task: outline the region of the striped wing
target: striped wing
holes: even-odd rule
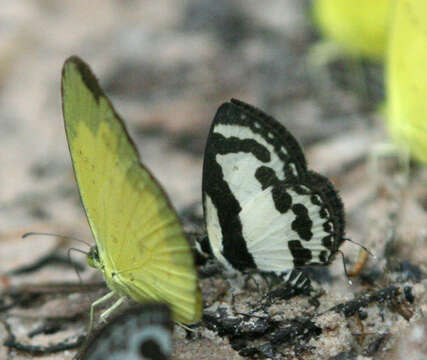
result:
[[[271,117],[248,105],[235,100],[220,107],[214,119],[208,139],[205,154],[203,181],[203,194],[205,217],[211,251],[225,265],[241,271],[250,268],[256,268],[263,271],[283,272],[297,266],[312,264],[328,264],[332,256],[343,241],[344,221],[343,206],[336,192],[331,184],[326,178],[307,169],[303,152],[294,137],[279,123]]]
[[[108,359],[112,360],[141,359],[166,360],[170,358],[172,350],[172,331],[173,325],[168,307],[163,304],[154,303],[152,304],[146,304],[126,310],[124,313],[116,317],[90,337],[87,346],[82,350],[79,358],[83,360],[99,360]]]

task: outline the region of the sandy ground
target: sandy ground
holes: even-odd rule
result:
[[[382,66],[360,63],[363,79],[356,75],[346,61],[338,60],[321,69],[311,67],[310,49],[319,40],[307,14],[307,1],[180,1],[145,2],[104,0],[63,2],[27,1],[2,3],[0,14],[0,140],[3,150],[0,157],[0,359],[26,359],[40,356],[2,345],[13,334],[19,344],[39,346],[74,343],[85,331],[89,304],[106,291],[99,274],[85,266],[84,256],[74,252],[73,259],[80,268],[82,284],[67,261],[66,252],[71,247],[87,250],[86,245],[73,241],[41,236],[21,238],[22,233],[33,231],[55,233],[92,241],[75,185],[63,128],[59,87],[62,64],[69,55],[76,54],[89,63],[127,124],[145,163],[164,186],[188,229],[204,232],[200,215],[202,154],[210,123],[218,106],[232,97],[244,100],[275,116],[302,142],[311,168],[328,176],[340,191],[347,213],[347,235],[366,246],[377,256],[368,260],[360,276],[349,286],[339,258],[327,269],[307,269],[313,280],[312,294],[267,300],[261,280],[241,286],[244,279],[227,280],[220,274],[201,280],[205,305],[205,318],[192,334],[175,326],[175,359],[237,359],[246,358],[303,359],[420,359],[427,354],[424,342],[427,328],[423,315],[426,311],[427,170],[413,167],[407,178],[402,168],[382,159],[373,167],[370,158],[373,150],[388,140],[383,128],[384,120],[378,110],[383,100]],[[346,242],[342,247],[349,268],[357,262],[359,247]],[[75,348],[45,355],[42,359],[72,359]],[[29,268],[45,258],[44,266]]]

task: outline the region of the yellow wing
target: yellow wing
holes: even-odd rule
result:
[[[387,82],[388,108],[388,125],[390,133],[400,146],[409,149],[414,158],[427,165],[427,38],[427,2],[416,0],[400,0],[395,3],[391,28],[389,49],[388,53]]]
[[[382,61],[385,53],[387,41],[387,34],[389,19],[389,10],[393,0],[314,0],[312,4],[313,8],[313,17],[316,24],[325,37],[334,41],[347,53],[354,56],[362,56],[377,60]]]
[[[181,224],[166,195],[147,169],[140,164],[138,153],[125,128],[123,123],[87,65],[77,57],[71,57],[64,63],[62,82],[63,111],[68,144],[81,197],[98,250],[101,270],[109,287],[120,294],[125,294],[138,301],[149,299],[164,300],[171,305],[175,320],[186,323],[199,321],[202,310],[202,302],[190,246],[183,232]]]

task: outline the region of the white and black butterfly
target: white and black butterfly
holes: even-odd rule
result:
[[[202,251],[213,254],[226,268],[241,271],[252,269],[280,274],[295,268],[307,265],[329,265],[344,240],[344,211],[342,202],[330,181],[325,177],[307,169],[306,161],[301,147],[289,131],[272,117],[249,105],[235,99],[221,105],[216,114],[212,124],[205,149],[202,185],[204,213],[208,236],[200,245]]]
[[[122,314],[116,317],[105,326],[92,335],[87,345],[80,355],[81,360],[165,360],[170,359],[172,348],[172,332],[173,324],[171,320],[171,314],[169,309],[165,304],[146,304],[129,309]]]

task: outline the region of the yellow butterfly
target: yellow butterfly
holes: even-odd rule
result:
[[[369,58],[373,60],[382,61],[386,51],[388,25],[390,8],[392,4],[392,0],[313,0],[312,5],[313,19],[325,38],[332,40],[344,53],[357,57],[361,56]]]
[[[386,79],[387,85],[388,105],[388,129],[392,136],[400,147],[409,151],[414,158],[423,164],[427,164],[427,37],[427,2],[416,0],[400,0],[395,3],[391,28],[387,64],[387,75]]]
[[[157,300],[166,302],[171,306],[174,320],[184,323],[193,323],[199,321],[202,313],[202,301],[191,249],[176,213],[162,188],[147,169],[141,164],[137,150],[126,130],[123,122],[104,93],[90,69],[83,61],[76,57],[70,57],[64,64],[62,75],[62,95],[63,113],[69,149],[81,198],[96,245],[91,248],[88,258],[88,264],[100,270],[111,292],[91,305],[89,330],[92,328],[94,307],[113,297],[118,298],[114,305],[100,315],[104,321],[111,312],[123,303],[128,296],[138,302]]]

